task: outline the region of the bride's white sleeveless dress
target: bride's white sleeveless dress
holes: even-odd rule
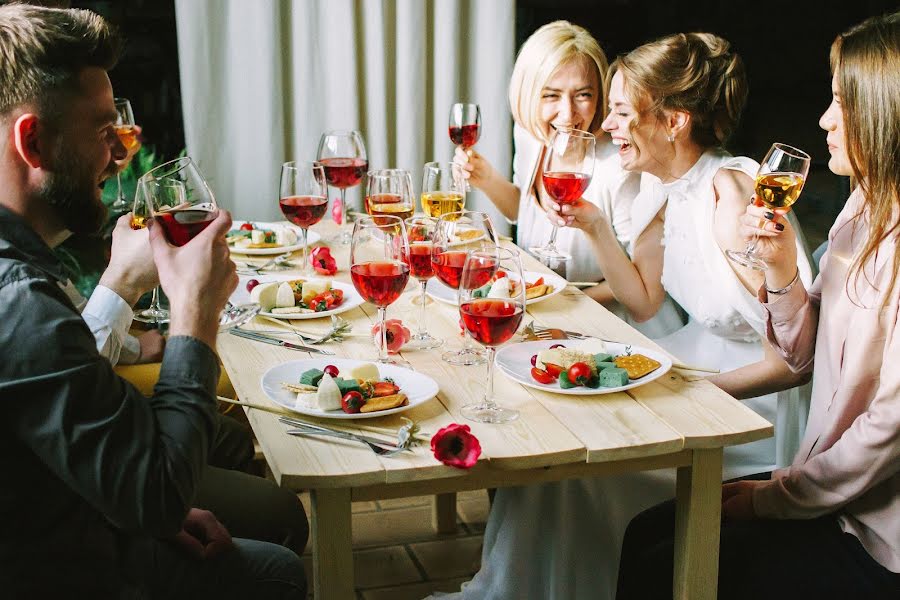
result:
[[[460,593],[440,598],[511,600],[610,600],[614,599],[621,543],[629,521],[640,512],[674,496],[675,470],[663,470],[497,490],[484,537],[481,569]],[[656,342],[685,362],[728,371],[762,359],[763,353],[759,334],[764,324],[759,302],[740,284],[714,239],[712,225],[715,203],[712,180],[719,168],[736,169],[754,177],[758,164],[748,158],[734,158],[719,149],[706,152],[681,180],[664,186],[657,178],[644,174],[633,212],[633,222],[640,232],[665,203],[663,282],[668,292],[690,314],[689,324]],[[776,465],[789,464],[801,436],[806,414],[797,389],[745,401],[748,406],[776,425],[776,438],[726,449],[723,479],[772,470]],[[806,252],[800,252],[798,262],[804,282],[810,282],[812,275]]]

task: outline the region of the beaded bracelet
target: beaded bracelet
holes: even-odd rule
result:
[[[796,284],[799,280],[800,275],[798,267],[796,274],[789,284],[779,289],[774,290],[770,289],[766,285],[766,290],[768,294],[779,295],[783,295],[790,291]]]

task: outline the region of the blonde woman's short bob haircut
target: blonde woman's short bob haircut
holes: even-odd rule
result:
[[[514,121],[537,139],[545,143],[549,141],[549,132],[540,119],[541,92],[553,74],[560,66],[580,59],[596,66],[598,86],[597,109],[589,128],[591,132],[597,134],[605,117],[607,103],[603,83],[608,67],[607,58],[594,37],[584,28],[562,20],[544,25],[531,35],[522,46],[516,60],[509,86],[509,102]]]

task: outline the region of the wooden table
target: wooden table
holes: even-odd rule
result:
[[[455,421],[469,424],[484,450],[476,467],[462,471],[437,462],[426,445],[392,458],[379,458],[367,448],[326,439],[289,436],[275,414],[247,408],[248,417],[277,482],[293,490],[310,490],[312,503],[314,594],[318,600],[354,598],[351,540],[351,502],[434,494],[447,498],[459,491],[518,485],[670,467],[677,468],[677,506],[674,586],[676,599],[704,600],[716,598],[723,447],[771,437],[772,425],[711,384],[691,374],[674,370],[658,380],[625,392],[586,397],[546,393],[514,383],[495,369],[496,401],[520,411],[520,418],[507,425],[471,423],[459,416],[460,407],[481,398],[484,388],[484,366],[456,367],[440,360],[440,350],[402,352],[401,357],[409,366],[437,380],[441,391],[435,399],[403,413],[431,433]],[[655,344],[571,286],[560,295],[528,307],[528,317],[541,324],[577,330],[595,336],[656,348]],[[217,349],[241,401],[277,406],[266,398],[261,389],[260,378],[270,366],[310,355],[220,334]],[[427,306],[429,332],[446,340],[445,347],[459,347],[458,310],[448,305],[433,301]],[[418,322],[418,288],[412,286],[388,311],[388,318],[401,318],[412,329]],[[327,347],[343,358],[372,359],[376,352],[371,340],[361,335]],[[369,333],[377,310],[366,304],[341,316],[354,324],[354,333]],[[331,244],[339,269],[337,280],[349,281],[349,247]],[[396,428],[402,424],[398,414],[366,420],[365,424]],[[547,271],[542,265],[523,252],[523,264],[528,271]],[[294,322],[308,329],[326,329],[326,320]],[[336,233],[330,221],[315,228],[327,239]],[[260,323],[249,326],[270,329],[273,325]]]

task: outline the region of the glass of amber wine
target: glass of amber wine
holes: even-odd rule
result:
[[[414,347],[421,349],[433,349],[439,347],[443,344],[443,340],[434,337],[428,333],[426,303],[426,282],[434,276],[434,270],[431,258],[435,228],[438,220],[427,216],[413,216],[405,220],[409,244],[409,258],[410,274],[420,282],[420,300],[421,308],[418,332],[410,337]]]
[[[774,143],[761,163],[756,176],[755,191],[755,200],[758,206],[764,206],[771,210],[780,209],[789,209],[798,199],[808,174],[810,163],[810,156],[801,150],[782,143]],[[768,267],[763,259],[755,253],[755,247],[759,236],[754,236],[743,251],[726,250],[726,255],[733,261],[743,266],[764,272]]]
[[[135,129],[135,122],[132,108],[129,100],[124,98],[115,98],[114,100],[116,115],[116,121],[114,125],[114,129],[120,141],[129,153],[138,145],[137,133]],[[122,186],[120,173],[117,171],[117,197],[110,207],[113,211],[121,213],[127,210],[128,204]]]
[[[549,144],[546,148],[542,168],[542,182],[545,192],[560,205],[574,204],[581,198],[590,184],[593,172],[596,140],[594,135],[588,132],[571,129],[561,129],[554,132]],[[545,246],[528,248],[534,255],[546,262],[571,260],[571,255],[556,248],[558,226],[553,224],[549,242]]]
[[[506,423],[519,417],[519,411],[497,405],[493,398],[493,368],[495,347],[507,342],[517,331],[525,313],[525,284],[519,251],[497,247],[491,249],[469,251],[466,255],[458,291],[459,314],[467,332],[485,347],[487,355],[486,359],[487,375],[485,395],[481,402],[462,406],[461,413],[464,417],[474,421],[488,423]],[[495,277],[506,277],[510,283],[508,298],[483,298],[476,291]]]
[[[389,216],[395,216],[403,220],[412,216],[415,210],[413,197],[411,173],[402,169],[382,169],[370,171],[367,175],[367,182],[365,202],[366,212],[378,222],[378,217]]]
[[[464,210],[466,194],[465,180],[462,175],[462,168],[454,162],[429,162],[424,165],[421,204],[423,210],[426,215],[436,219],[450,213],[456,213]]]
[[[323,165],[327,184],[340,190],[341,206],[340,224],[341,228],[340,243],[344,245],[350,244],[351,238],[351,229],[347,226],[349,213],[346,201],[346,190],[360,184],[368,169],[368,163],[365,145],[361,132],[354,130],[334,130],[326,132],[321,136],[317,152],[317,161]]]

